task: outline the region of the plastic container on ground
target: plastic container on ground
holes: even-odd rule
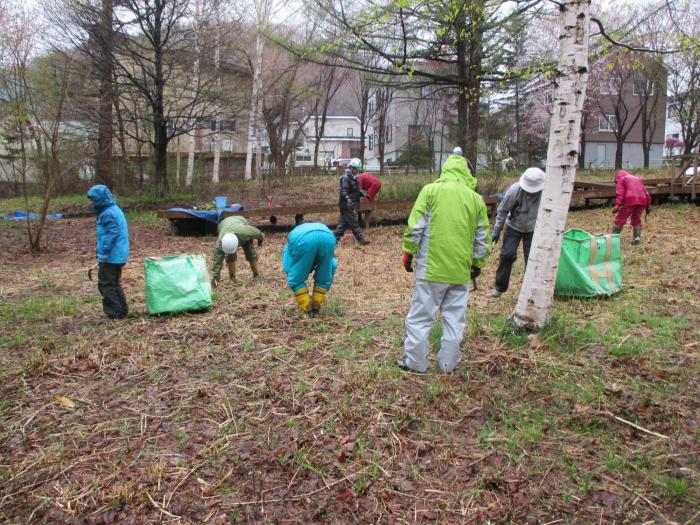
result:
[[[217,208],[219,209],[223,209],[227,207],[228,197],[226,196],[216,196],[214,199]]]

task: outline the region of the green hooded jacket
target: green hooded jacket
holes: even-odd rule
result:
[[[439,179],[423,187],[412,209],[403,241],[403,251],[416,256],[416,277],[428,281],[460,285],[470,283],[471,266],[482,268],[491,252],[491,243],[486,205],[481,196],[474,191],[476,180],[470,173],[464,156],[452,155],[445,162]]]

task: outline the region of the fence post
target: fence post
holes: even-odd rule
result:
[[[696,152],[694,159],[694,168],[692,178],[692,182],[691,197],[694,202],[696,198],[696,187],[698,176],[698,161],[700,156],[700,152]]]
[[[676,182],[676,157],[675,155],[671,155],[671,174],[670,195],[672,199],[674,196],[674,186]]]

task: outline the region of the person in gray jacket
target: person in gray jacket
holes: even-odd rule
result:
[[[497,215],[492,234],[492,240],[494,244],[498,242],[505,225],[505,233],[495,280],[495,287],[491,294],[493,298],[498,298],[508,289],[512,267],[517,258],[518,246],[522,240],[525,264],[527,264],[544,182],[545,174],[541,169],[532,167],[525,170],[518,181],[509,187],[497,209]]]

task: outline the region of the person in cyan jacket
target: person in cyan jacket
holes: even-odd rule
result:
[[[438,180],[423,187],[412,209],[403,241],[403,265],[407,272],[413,272],[412,262],[416,259],[415,275],[416,279],[411,306],[405,324],[404,356],[396,362],[401,368],[422,373],[428,370],[428,337],[438,311],[442,313],[443,331],[440,350],[437,356],[439,368],[446,372],[454,371],[461,359],[460,345],[464,334],[470,281],[478,276],[490,252],[489,224],[486,207],[482,197],[473,190],[477,181],[471,176],[464,156],[453,154],[448,157]]]
[[[283,270],[287,277],[288,284],[294,295],[301,313],[314,315],[318,313],[332,284],[337,265],[334,255],[336,240],[332,231],[322,223],[304,223],[294,228],[289,234],[283,252]],[[314,281],[313,291],[310,295],[306,282],[312,272]]]
[[[632,244],[639,244],[641,241],[642,222],[641,217],[643,212],[649,209],[651,202],[651,197],[642,179],[631,174],[624,170],[618,170],[615,177],[616,187],[616,199],[612,211],[617,214],[614,220],[613,233],[620,233],[630,216],[633,229]]]
[[[360,159],[354,158],[349,162],[346,170],[340,179],[340,189],[339,202],[340,216],[334,234],[337,240],[341,239],[347,227],[351,229],[357,241],[361,245],[365,245],[369,244],[359,224],[356,211],[359,207],[362,194],[358,181],[357,174],[361,167],[361,163]]]
[[[118,206],[110,190],[104,185],[99,184],[91,187],[87,193],[87,197],[92,201],[93,209],[97,212],[96,227],[96,255],[98,262],[98,289],[103,299],[103,311],[110,319],[120,319],[126,317],[128,313],[128,304],[121,283],[121,277],[122,269],[128,260],[129,248],[128,226],[124,213]]]
[[[525,170],[518,181],[509,187],[498,207],[492,237],[493,244],[497,243],[505,225],[505,233],[497,270],[494,289],[491,294],[495,298],[499,297],[508,289],[513,264],[517,258],[518,246],[522,241],[525,265],[528,259],[543,188],[545,175],[541,169],[532,167]]]

